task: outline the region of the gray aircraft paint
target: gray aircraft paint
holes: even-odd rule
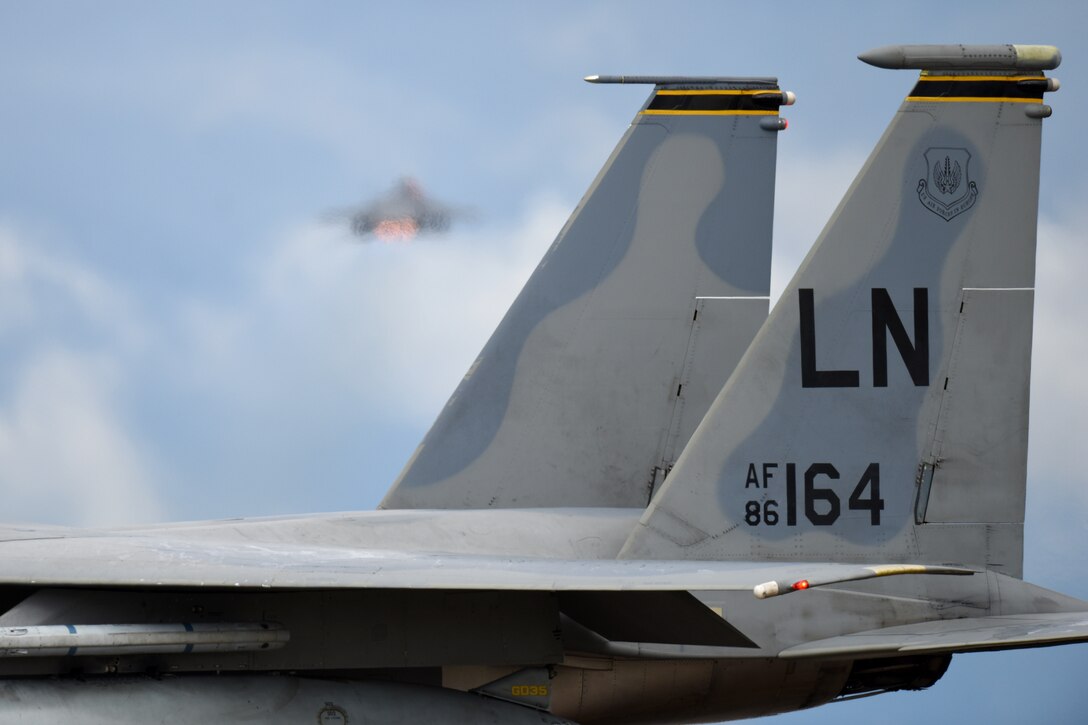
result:
[[[959,69],[963,68],[1031,71],[1050,70],[1059,66],[1062,55],[1052,46],[1000,44],[986,45],[938,44],[934,45],[894,45],[872,49],[858,56],[861,60],[876,67],[896,69]]]
[[[919,95],[906,100],[696,433],[621,554],[632,558],[797,559],[852,561],[961,562],[1020,576],[1027,437],[1027,416],[1041,121],[1031,113],[1039,101],[955,102]],[[874,338],[874,289],[885,289],[911,343],[919,345],[914,313],[916,288],[928,291],[928,358],[922,366],[929,380],[915,380],[891,335],[882,327]],[[837,386],[806,388],[802,381],[802,303],[810,293],[816,370],[839,378]],[[813,476],[814,489],[834,489],[840,513],[832,518],[830,501],[814,499],[814,519],[836,520],[818,525],[806,516],[806,472],[812,464],[832,464],[841,477]],[[878,525],[864,501],[873,492],[858,485],[870,464],[877,463],[883,507]],[[927,462],[934,470],[927,508],[919,525],[913,520],[921,475]],[[946,83],[948,94],[982,93],[967,79],[1010,74],[1010,70],[970,74]],[[795,525],[787,524],[787,461],[795,464]],[[875,357],[878,346],[886,346],[887,379],[879,381]],[[940,82],[923,75],[914,93],[934,93]],[[762,518],[767,501],[779,520]],[[847,504],[857,485],[859,507]],[[764,463],[773,477],[764,488]]]
[[[64,624],[74,613],[100,622],[185,621],[197,612],[242,622],[272,616],[291,634],[291,646],[268,652],[106,657],[0,658],[0,672],[7,675],[138,673],[148,669],[179,674],[218,671],[270,672],[359,667],[441,667],[444,680],[470,682],[474,666],[554,666],[552,711],[589,722],[631,713],[650,720],[682,721],[758,715],[817,705],[838,694],[854,667],[840,637],[858,633],[857,647],[894,654],[899,646],[934,646],[924,633],[934,631],[944,645],[933,654],[939,658],[958,648],[1001,647],[1003,635],[1019,646],[1028,630],[1066,642],[1088,638],[1082,615],[1087,605],[992,572],[965,577],[894,577],[761,600],[752,596],[751,584],[763,578],[817,577],[851,566],[771,563],[512,560],[492,555],[457,565],[449,555],[371,558],[371,584],[357,580],[338,592],[329,588],[352,574],[344,562],[363,562],[371,554],[342,541],[339,560],[319,562],[297,548],[277,553],[267,529],[247,532],[251,574],[264,568],[276,577],[274,585],[220,579],[215,566],[220,558],[162,536],[142,543],[169,554],[150,569],[142,570],[137,533],[112,556],[93,551],[104,536],[56,538],[38,556],[53,561],[71,557],[73,569],[117,564],[125,571],[89,574],[118,587],[129,577],[136,590],[43,588],[4,615],[3,625]],[[578,639],[576,626],[556,617],[554,592],[617,587],[617,593],[646,586],[662,591],[696,589],[702,602],[727,614],[759,647],[713,647]],[[814,660],[803,668],[789,668],[775,655],[824,639],[836,652],[822,659],[811,648],[788,655]],[[907,630],[901,638],[882,630],[895,625],[972,618],[960,629]],[[661,689],[661,678],[685,672],[695,679],[673,682],[672,698]],[[654,606],[638,619],[683,621]],[[181,580],[147,584],[155,572],[176,571]],[[376,707],[399,702],[395,688],[385,700],[376,689]],[[327,700],[342,702],[337,687],[321,688]],[[507,511],[476,512],[497,522]],[[458,570],[446,580],[433,564]],[[1079,617],[1035,613],[1081,611]],[[717,683],[711,696],[704,687],[709,677]],[[413,579],[412,560],[425,567]],[[199,679],[178,689],[202,688]],[[569,533],[557,528],[551,536],[558,539]],[[65,571],[67,585],[80,582]],[[50,683],[33,685],[48,694]],[[503,568],[492,578],[485,568]],[[495,539],[500,548],[513,539]],[[184,584],[200,578],[200,588]],[[301,528],[294,540],[307,540]],[[782,686],[794,693],[783,699]]]
[[[313,723],[318,725],[448,723],[518,723],[542,725],[572,725],[569,721],[543,712],[479,696],[455,692],[437,687],[391,683],[357,683],[286,676],[272,677],[232,676],[116,678],[108,688],[101,679],[69,680],[60,682],[12,681],[0,682],[0,725],[51,722],[80,723],[84,725],[170,723],[181,725],[203,725],[226,721],[223,715],[229,713],[231,723],[259,723],[271,725]]]
[[[0,701],[0,723],[52,719],[121,722],[190,718],[199,723],[246,717],[260,721],[464,721],[709,722],[815,707],[832,699],[931,686],[943,675],[953,653],[1088,641],[1088,604],[1008,576],[1019,573],[969,538],[981,527],[997,541],[1019,530],[1030,311],[1038,120],[1050,111],[1030,98],[982,109],[909,102],[892,128],[914,138],[887,134],[832,223],[803,270],[812,287],[813,377],[856,370],[859,388],[805,388],[809,406],[789,402],[800,396],[782,382],[788,365],[797,373],[800,298],[769,322],[721,398],[736,397],[735,384],[762,407],[730,410],[741,422],[731,442],[702,427],[659,497],[682,498],[675,510],[696,523],[724,528],[716,540],[702,540],[677,518],[648,533],[638,508],[560,508],[385,511],[194,523],[100,531],[20,526],[0,527],[0,628],[9,645],[26,633],[79,639],[76,651],[0,649]],[[716,474],[699,484],[689,453],[724,466],[728,449],[715,459],[706,449],[758,441],[777,426],[788,460],[813,454],[808,442],[846,431],[856,438],[821,451],[844,470],[838,496],[850,526],[839,535],[752,536],[744,522],[722,522]],[[863,461],[872,441],[903,444],[920,461],[938,463],[923,506],[888,489],[903,474],[884,475],[882,520],[895,524],[887,538],[865,536],[873,511],[849,509],[852,472],[832,455]],[[882,48],[880,61],[909,66],[916,59],[978,57],[1012,70],[1024,48],[930,47]],[[886,326],[891,303],[904,329],[887,336],[888,387],[874,388],[870,301],[875,299]],[[930,285],[927,351],[900,359],[898,346],[919,341],[912,308],[916,284]],[[265,632],[285,646],[235,651],[210,635],[240,630]],[[131,634],[179,630],[212,648],[163,651]],[[90,633],[111,647],[134,647],[121,656],[81,648]],[[920,147],[937,118],[955,121],[932,146]],[[932,552],[958,559],[961,548],[973,566],[933,566]],[[648,558],[617,558],[634,540],[652,548]],[[1056,64],[1056,50],[1025,50],[1032,63]],[[862,412],[875,427],[860,432],[845,421]],[[917,549],[903,553],[900,538],[914,528]],[[848,241],[862,232],[874,235],[872,247]],[[933,530],[954,532],[941,546],[931,540]],[[807,516],[799,477],[797,518]],[[1012,496],[987,496],[990,481]],[[706,420],[722,428],[718,404]],[[891,398],[873,417],[881,390]],[[1019,203],[1025,218],[1009,219]]]
[[[767,315],[777,131],[761,128],[763,119],[778,116],[776,103],[759,115],[639,113],[612,155],[382,503],[381,508],[459,508],[577,506],[646,506],[655,480],[661,480]],[[776,92],[773,78],[658,85],[646,106],[661,92],[711,90]]]

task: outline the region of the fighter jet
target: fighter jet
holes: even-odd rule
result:
[[[1040,134],[1060,55],[1052,46],[954,46],[887,47],[860,56],[873,65],[922,71],[838,209],[768,316],[770,226],[780,109],[794,100],[773,78],[591,77],[592,82],[649,83],[653,89],[609,160],[377,511],[90,531],[21,526],[0,530],[0,723],[48,720],[121,723],[296,722],[706,722],[786,712],[847,698],[933,685],[956,653],[1088,642],[1088,603],[1036,587],[1021,578]]]
[[[362,239],[373,238],[385,242],[406,242],[423,233],[440,233],[448,231],[454,219],[466,216],[465,212],[428,198],[417,181],[407,177],[401,179],[391,190],[376,199],[333,214],[334,218],[347,220],[352,234]]]

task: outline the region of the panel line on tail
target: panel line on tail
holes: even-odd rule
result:
[[[866,53],[862,59],[887,67],[922,67],[923,73],[744,356],[682,452],[621,551],[620,558],[773,561],[805,558],[852,563],[955,564],[1020,577],[1022,570],[1028,407],[1042,118],[1051,110],[1038,102],[1060,84],[1041,74],[1025,77],[1023,71],[1054,67],[1060,56],[1053,47],[1026,51],[1019,46],[899,46]]]
[[[767,316],[777,134],[786,126],[777,109],[794,101],[794,94],[779,89],[775,79],[593,76],[591,82],[654,82],[644,105],[617,147],[381,504],[381,509],[434,508],[644,507]]]

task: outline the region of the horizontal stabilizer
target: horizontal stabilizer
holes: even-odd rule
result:
[[[271,589],[316,588],[339,589],[400,589],[526,591],[655,592],[694,591],[751,591],[765,581],[830,580],[846,581],[871,572],[869,567],[850,564],[731,561],[601,560],[413,553],[364,548],[204,541],[126,536],[93,536],[0,542],[0,557],[4,562],[0,585],[63,586],[247,588]]]
[[[1059,613],[1037,613],[934,621],[867,631],[810,642],[787,649],[779,654],[784,658],[835,657],[855,657],[861,655],[948,653],[1048,646],[1088,641],[1088,612],[1063,612]]]

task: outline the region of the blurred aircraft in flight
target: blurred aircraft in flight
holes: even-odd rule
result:
[[[468,213],[429,198],[415,179],[404,177],[386,193],[376,198],[346,209],[333,212],[332,217],[335,221],[347,220],[352,234],[362,239],[374,238],[383,242],[408,242],[421,233],[443,233],[449,230],[454,220],[467,217]]]
[[[396,723],[696,723],[756,717],[937,683],[957,654],[1088,642],[1088,603],[1024,581],[1023,554],[1041,133],[1061,54],[1052,46],[886,46],[859,56],[872,66],[919,70],[902,105],[809,254],[768,314],[777,136],[793,96],[770,77],[590,76],[591,83],[645,83],[653,88],[610,158],[376,511],[187,523],[108,530],[0,525],[0,723]],[[393,239],[447,227],[452,214],[405,181],[390,197],[351,214],[355,233]]]

